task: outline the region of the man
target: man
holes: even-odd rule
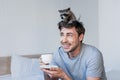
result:
[[[55,80],[52,78],[58,78],[64,80],[107,80],[106,77],[104,67],[103,58],[101,52],[96,48],[92,46],[85,44],[82,42],[84,37],[85,32],[85,28],[83,27],[82,23],[76,20],[70,20],[72,21],[65,22],[63,21],[59,22],[58,27],[59,25],[60,34],[61,38],[60,39],[61,45],[55,53],[54,52],[53,58],[51,63],[52,65],[56,65],[59,67],[57,68],[50,68],[49,70],[47,69],[41,69],[53,79],[50,80]]]

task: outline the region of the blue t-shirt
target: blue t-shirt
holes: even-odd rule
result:
[[[100,77],[101,79],[102,80],[107,80],[105,74],[103,59],[101,52],[96,48],[94,47],[83,43],[81,49],[80,54],[78,56],[71,59],[67,54],[68,53],[65,53],[62,47],[59,47],[57,51],[57,53],[56,51],[53,55],[53,58],[51,64],[52,64],[56,65],[64,70],[67,75],[69,75],[72,79],[73,80],[88,80],[85,78],[90,77]]]

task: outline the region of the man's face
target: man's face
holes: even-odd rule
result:
[[[65,52],[74,52],[75,50],[79,50],[76,48],[80,47],[80,43],[81,45],[80,41],[82,41],[83,37],[79,37],[82,35],[78,36],[78,32],[77,34],[75,27],[71,28],[62,28],[60,32],[61,37],[60,40],[62,46]]]

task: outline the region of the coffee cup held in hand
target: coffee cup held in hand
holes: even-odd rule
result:
[[[50,63],[52,58],[52,54],[42,54],[39,59],[40,61],[41,66],[42,65],[46,65]]]

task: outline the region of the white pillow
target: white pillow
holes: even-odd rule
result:
[[[44,77],[39,75],[34,75],[34,76],[25,77],[23,78],[22,76],[21,78],[17,79],[16,80],[44,80]],[[14,80],[15,80],[15,79]]]
[[[26,78],[32,76],[36,76],[37,75],[43,77],[43,72],[40,70],[39,65],[40,67],[39,60],[37,59],[32,59],[20,56],[21,55],[13,54],[11,60],[11,75],[13,79],[14,80],[20,80],[22,78]]]

